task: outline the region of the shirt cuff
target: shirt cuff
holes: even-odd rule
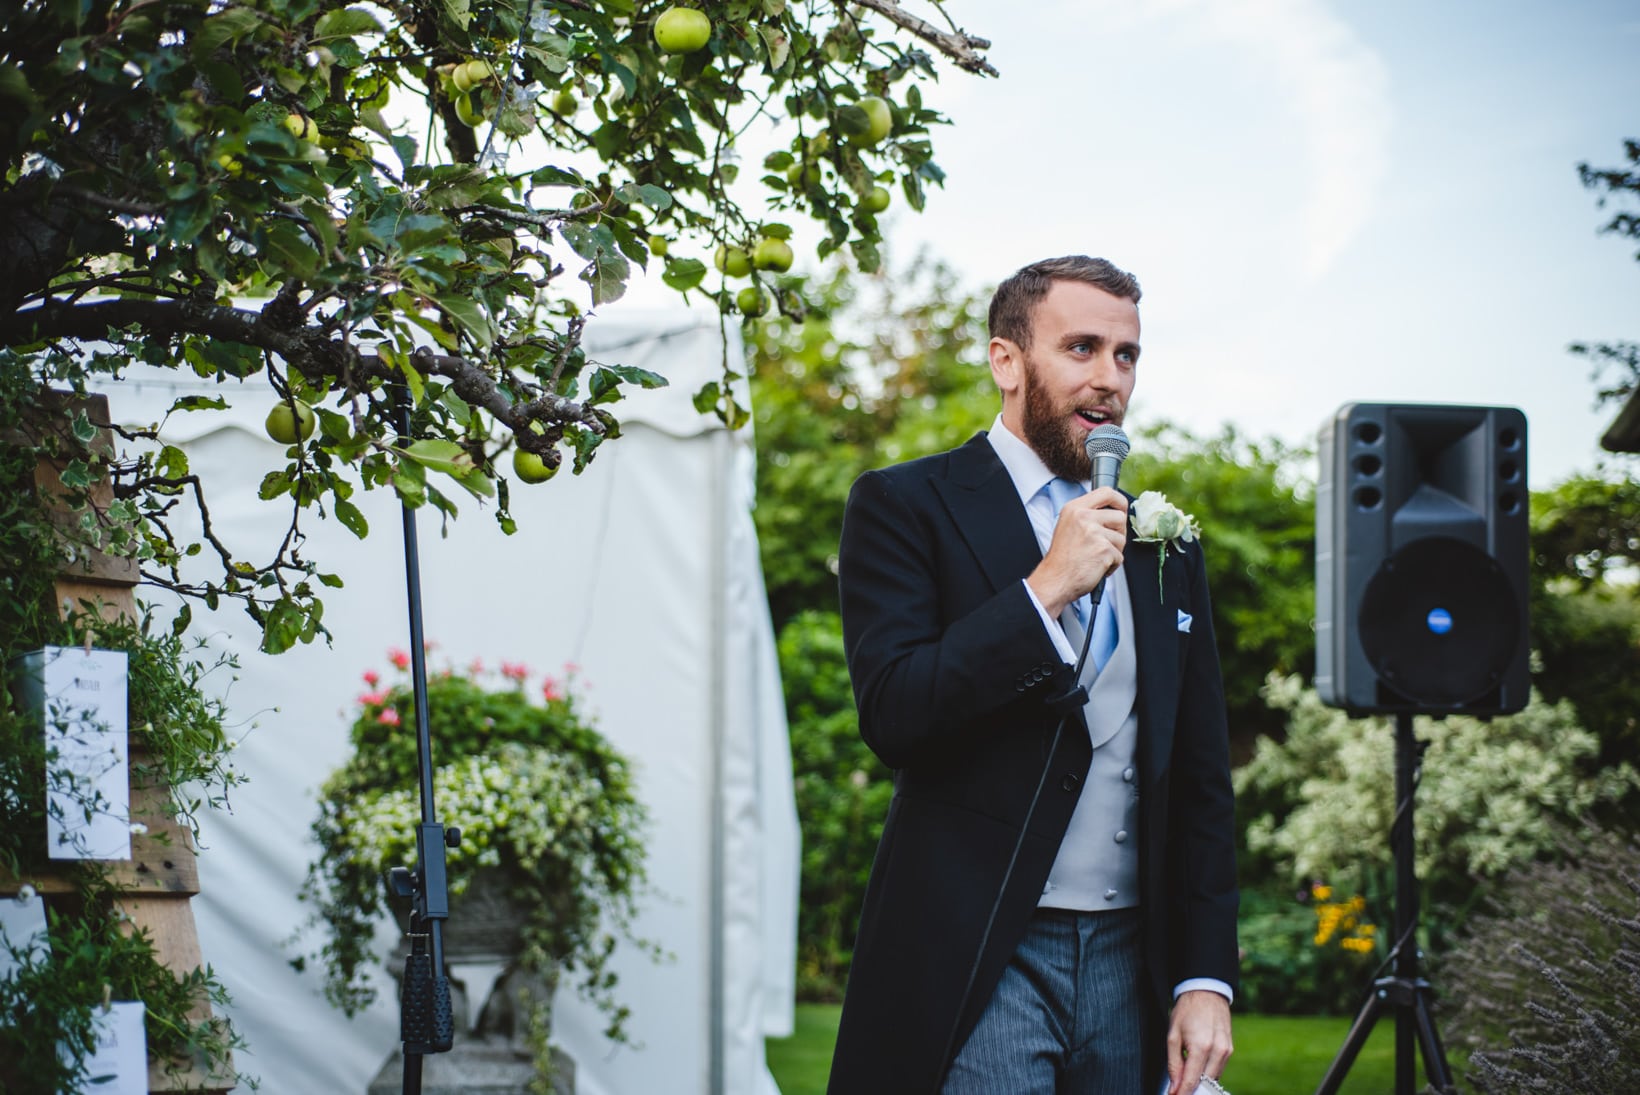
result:
[[[1046,633],[1064,662],[1069,665],[1075,665],[1078,656],[1073,649],[1062,625],[1048,614],[1032,588],[1022,579],[1022,583],[1032,604],[1035,608],[1044,626]]]
[[[1202,990],[1215,992],[1223,996],[1229,1002],[1233,1003],[1234,995],[1231,986],[1224,982],[1209,978],[1195,978],[1185,980],[1177,985],[1174,990],[1175,1001],[1185,992]]]

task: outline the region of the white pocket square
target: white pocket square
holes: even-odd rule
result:
[[[1177,619],[1177,630],[1182,633],[1190,633],[1193,617],[1189,614],[1179,609]]]

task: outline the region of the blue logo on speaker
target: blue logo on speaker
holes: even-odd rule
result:
[[[1430,631],[1437,635],[1445,635],[1451,630],[1453,621],[1451,615],[1446,609],[1438,607],[1430,610],[1426,618],[1426,623]]]

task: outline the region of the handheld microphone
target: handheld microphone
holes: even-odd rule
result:
[[[1096,427],[1089,433],[1085,441],[1085,450],[1092,466],[1092,486],[1095,490],[1102,486],[1116,488],[1122,463],[1129,454],[1130,444],[1127,436],[1120,426],[1107,423]]]
[[[1095,490],[1102,486],[1116,488],[1122,463],[1129,453],[1130,443],[1124,431],[1118,425],[1107,423],[1094,428],[1085,439],[1085,450],[1092,466],[1092,486]],[[1106,581],[1102,578],[1088,596],[1090,604],[1088,638],[1091,638],[1093,613],[1101,603]],[[1085,640],[1082,658],[1086,658],[1087,644]],[[1082,667],[1079,659],[1078,674]]]

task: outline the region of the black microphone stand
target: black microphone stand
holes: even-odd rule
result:
[[[422,1089],[422,1056],[448,1051],[452,1048],[454,1032],[450,987],[444,968],[442,928],[450,913],[445,850],[459,845],[459,829],[446,830],[436,819],[427,693],[418,547],[414,509],[401,499],[405,563],[408,598],[412,685],[415,705],[421,821],[417,829],[417,864],[414,871],[403,867],[391,868],[385,882],[393,895],[412,899],[408,936],[411,944],[401,985],[402,1092],[406,1095],[419,1095]],[[409,397],[402,383],[393,386],[397,428],[402,441],[410,439]]]

